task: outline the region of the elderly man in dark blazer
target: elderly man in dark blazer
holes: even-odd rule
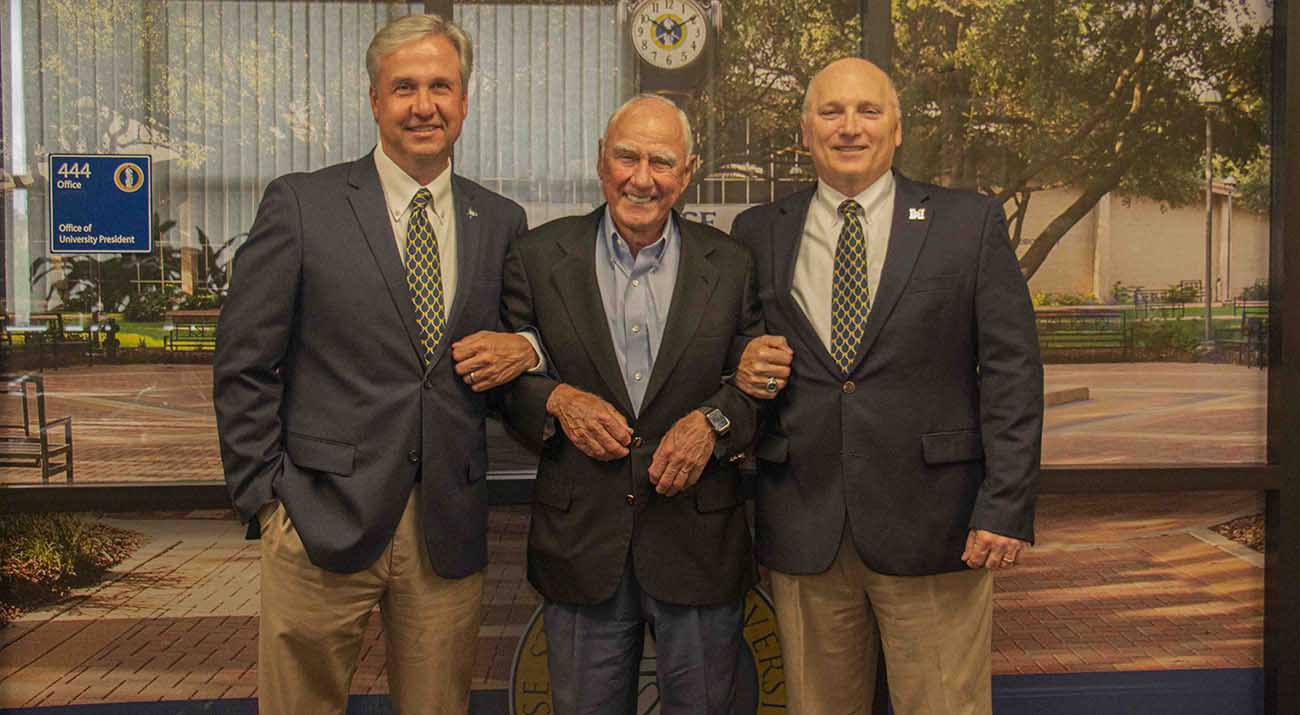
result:
[[[754,252],[768,335],[749,344],[735,382],[753,396],[773,398],[769,429],[758,449],[756,528],[758,561],[771,569],[791,712],[806,715],[870,712],[880,636],[894,711],[900,715],[990,713],[992,571],[1012,567],[1031,540],[1042,427],[1042,374],[1030,298],[1009,242],[1002,208],[988,197],[914,182],[890,170],[902,134],[897,96],[887,75],[865,60],[845,59],[822,69],[808,88],[800,127],[818,173],[817,187],[741,214],[732,234]]]
[[[473,61],[469,39],[458,27],[435,16],[411,16],[394,21],[376,33],[367,53],[371,106],[380,133],[379,147],[368,156],[311,173],[282,176],[269,185],[246,244],[240,249],[218,329],[213,391],[226,476],[237,512],[261,533],[261,595],[258,693],[263,713],[343,713],[369,613],[377,603],[384,619],[389,683],[398,713],[466,713],[486,559],[487,494],[484,418],[488,408],[487,391],[539,362],[526,337],[498,333],[502,267],[508,243],[527,228],[520,206],[452,173],[450,158],[467,110],[466,86]]]
[[[585,216],[557,220],[534,230],[516,243],[507,259],[503,303],[507,328],[537,327],[553,374],[525,374],[508,389],[506,415],[514,427],[541,450],[528,543],[528,577],[545,599],[543,614],[554,712],[560,715],[633,715],[645,625],[654,631],[662,713],[731,715],[740,643],[743,596],[754,579],[750,542],[735,456],[751,442],[756,423],[755,404],[722,378],[733,371],[743,345],[762,330],[750,256],[744,248],[716,230],[683,219],[671,210],[695,168],[686,116],[668,100],[648,95],[632,99],[612,115],[600,145],[598,172],[607,204]]]

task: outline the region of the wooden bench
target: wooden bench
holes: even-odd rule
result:
[[[1092,358],[1106,356],[1121,360],[1128,360],[1131,350],[1132,338],[1128,317],[1129,311],[1111,308],[1085,307],[1045,307],[1036,309],[1036,319],[1040,348],[1045,359],[1049,357],[1072,357],[1083,355]]]
[[[90,332],[88,326],[79,325],[67,326],[61,313],[30,313],[23,324],[18,324],[13,315],[5,315],[0,324],[0,344],[6,354],[21,352],[35,354],[39,369],[44,369],[47,363],[56,368],[60,366],[68,356],[77,357],[87,355],[91,344]]]
[[[1154,317],[1180,319],[1185,316],[1186,302],[1171,300],[1168,290],[1134,288],[1133,293],[1133,301],[1138,318],[1142,319]]]
[[[1266,302],[1262,311],[1257,309],[1250,312],[1242,310],[1240,323],[1229,327],[1216,327],[1214,331],[1214,341],[1216,346],[1226,351],[1236,351],[1239,364],[1263,368],[1267,365],[1269,334],[1269,317]]]
[[[28,467],[41,469],[42,483],[48,483],[51,475],[63,472],[70,484],[73,480],[73,459],[72,420],[71,416],[50,420],[46,419],[45,395],[42,376],[34,374],[0,375],[0,398],[6,401],[17,398],[20,404],[21,423],[0,423],[0,467]],[[64,437],[61,443],[52,442],[50,438],[60,426]],[[32,413],[33,402],[35,406],[35,422]]]
[[[220,310],[176,310],[165,313],[164,336],[164,348],[168,351],[190,350],[209,351],[215,350],[216,330]]]

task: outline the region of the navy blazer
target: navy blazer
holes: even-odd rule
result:
[[[986,196],[915,182],[898,175],[889,247],[856,362],[846,380],[792,296],[794,269],[813,188],[743,212],[733,224],[733,236],[752,249],[768,332],[785,336],[795,353],[791,380],[772,405],[768,432],[756,448],[760,472],[756,488],[756,552],[760,563],[787,574],[824,572],[836,556],[846,525],[865,564],[877,572],[899,575],[928,575],[968,568],[960,559],[970,527],[1031,541],[1040,460],[1043,411],[1043,374],[1031,301],[1009,241],[1002,207]]]
[[[479,330],[498,330],[502,265],[510,241],[526,229],[525,213],[517,204],[457,175],[451,178],[458,244],[458,282],[445,336],[427,369],[422,363],[418,327],[373,155],[355,161],[275,179],[267,188],[248,239],[236,256],[230,289],[219,320],[214,371],[214,401],[227,484],[241,520],[253,520],[258,508],[277,497],[283,504],[314,565],[334,571],[353,572],[369,567],[389,543],[417,478],[422,480],[427,545],[432,566],[441,577],[460,578],[481,570],[487,562],[487,508],[485,430],[488,396],[471,390],[455,375],[449,344]]]

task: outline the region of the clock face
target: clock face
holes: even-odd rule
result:
[[[632,42],[639,56],[650,65],[665,69],[677,69],[689,65],[703,53],[707,40],[707,22],[701,7],[693,0],[643,0],[634,7],[629,24]]]

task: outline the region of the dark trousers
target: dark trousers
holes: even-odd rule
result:
[[[735,695],[737,663],[742,645],[743,600],[715,606],[684,606],[659,601],[641,590],[629,561],[619,588],[610,600],[588,607],[547,601],[543,608],[543,622],[547,641],[549,676],[556,715],[635,715],[639,690],[638,686],[646,625],[652,630],[661,714],[666,715],[731,715]]]

